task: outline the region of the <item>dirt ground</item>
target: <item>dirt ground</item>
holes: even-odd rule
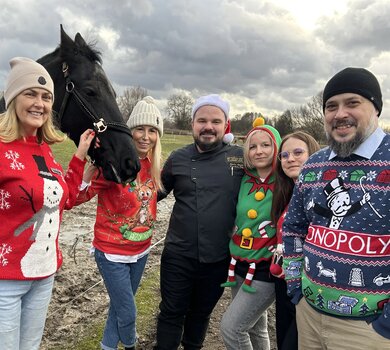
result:
[[[91,323],[105,319],[108,305],[108,298],[99,273],[96,267],[94,259],[88,254],[91,243],[95,214],[96,202],[93,200],[65,213],[61,229],[60,242],[64,258],[63,266],[57,274],[51,303],[49,309],[41,350],[53,350],[60,348],[70,349],[72,340],[83,338]],[[204,350],[220,350],[225,349],[219,331],[219,326],[222,315],[229,303],[230,297],[230,291],[226,290],[213,312],[208,333],[204,345]],[[172,196],[158,203],[158,218],[153,243],[160,241],[165,235],[173,202]],[[155,337],[155,315],[153,317],[148,334],[139,334],[139,350],[148,350],[153,348]],[[149,256],[145,274],[152,269],[158,269],[163,242],[154,247]],[[272,350],[276,349],[275,340],[274,311],[272,306],[268,312],[269,322],[269,330]]]

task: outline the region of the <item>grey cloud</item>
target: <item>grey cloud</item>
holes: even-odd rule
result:
[[[271,1],[244,0],[240,1],[218,0],[200,1],[164,0],[140,0],[111,2],[94,0],[58,2],[34,1],[36,11],[32,14],[31,7],[15,0],[6,2],[0,15],[1,42],[0,81],[8,69],[8,59],[16,54],[37,58],[53,50],[59,41],[59,24],[63,23],[65,29],[72,38],[79,31],[86,40],[97,41],[97,47],[103,52],[103,66],[119,93],[127,86],[140,85],[146,88],[159,99],[166,98],[173,89],[183,90],[198,94],[209,92],[225,93],[238,102],[248,98],[261,109],[278,112],[304,103],[321,90],[327,79],[340,69],[348,65],[373,66],[377,57],[388,49],[390,4],[386,1],[373,1],[361,0],[349,2],[347,14],[337,17],[322,17],[316,31],[311,33],[303,30],[286,11],[277,6]],[[382,82],[384,92],[390,84],[382,65],[375,65],[375,73],[386,75]],[[106,43],[100,35],[104,28],[115,32],[115,39]]]

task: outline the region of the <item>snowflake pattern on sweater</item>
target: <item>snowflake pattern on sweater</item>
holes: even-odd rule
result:
[[[49,146],[45,143],[39,144],[36,137],[29,137],[23,140],[17,140],[10,143],[0,143],[0,169],[1,173],[0,182],[0,279],[11,279],[15,280],[44,278],[55,273],[62,263],[62,255],[58,245],[58,236],[63,209],[69,209],[74,205],[79,186],[81,182],[85,162],[75,157],[71,160],[67,174],[64,177],[62,168],[54,159]]]
[[[390,310],[388,301],[390,297],[390,236],[389,232],[390,182],[390,135],[385,135],[380,145],[369,160],[353,154],[347,160],[339,158],[329,159],[330,148],[319,151],[306,162],[299,177],[283,226],[284,260],[283,265],[289,292],[297,301],[301,292],[310,305],[322,312],[332,315],[357,319],[375,320],[372,326],[382,335],[390,338]]]

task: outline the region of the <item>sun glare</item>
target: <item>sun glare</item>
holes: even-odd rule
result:
[[[332,16],[337,13],[340,14],[345,12],[347,5],[347,1],[343,0],[311,1],[313,0],[276,0],[271,2],[282,7],[289,11],[296,19],[298,23],[302,27],[307,30],[313,30],[316,26],[317,20],[322,16]]]

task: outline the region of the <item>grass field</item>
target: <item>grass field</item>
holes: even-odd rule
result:
[[[164,161],[173,150],[174,150],[192,142],[193,141],[192,136],[188,135],[176,135],[168,134],[163,136],[161,140],[162,146],[162,156]],[[62,143],[56,144],[51,146],[56,160],[62,165],[64,169],[67,169],[68,164],[76,149],[76,147],[73,142],[69,138]]]
[[[136,295],[137,313],[137,334],[147,334],[150,332],[151,324],[155,322],[155,318],[158,311],[159,295],[159,270],[157,266],[156,268],[143,275],[142,282],[140,285]],[[72,342],[67,344],[62,347],[55,349],[58,350],[69,350],[71,345],[72,350],[93,350],[100,349],[100,343],[104,329],[105,323],[105,319],[104,321],[92,322],[86,330],[82,339],[77,339]],[[118,348],[121,350],[123,349],[121,343]]]

